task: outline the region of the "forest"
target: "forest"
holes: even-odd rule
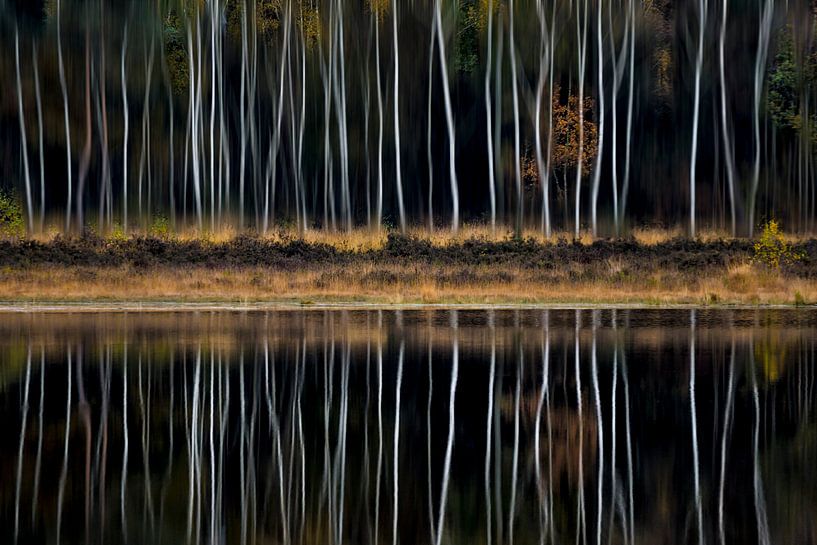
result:
[[[265,234],[276,229],[337,231],[423,228],[455,231],[469,222],[521,232],[618,237],[641,225],[679,229],[691,237],[707,228],[737,236],[754,236],[762,223],[775,218],[790,232],[812,233],[817,215],[817,92],[817,1],[697,0],[350,0],[5,0],[0,8],[0,73],[7,85],[0,97],[0,214],[8,228],[28,232],[146,232],[157,223],[170,231],[216,232],[226,227]]]

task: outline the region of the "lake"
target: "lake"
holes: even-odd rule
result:
[[[540,544],[817,543],[817,404],[815,400],[817,310],[694,310],[328,310],[297,311],[78,312],[0,313],[0,543],[460,544]]]

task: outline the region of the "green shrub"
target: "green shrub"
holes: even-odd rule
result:
[[[16,195],[12,192],[0,191],[0,237],[13,238],[22,238],[25,234],[25,225],[23,217],[22,205]]]
[[[795,306],[802,306],[807,304],[805,298],[801,293],[801,292],[796,290],[794,294],[794,302]]]
[[[117,222],[114,222],[111,230],[108,236],[108,240],[112,242],[122,242],[127,240],[127,236],[121,223]]]
[[[165,216],[160,214],[155,216],[149,230],[149,234],[154,237],[159,238],[168,238],[170,234],[170,224],[168,218]]]
[[[772,269],[779,269],[782,264],[790,264],[801,260],[803,257],[802,253],[794,250],[790,244],[786,241],[777,221],[771,218],[763,227],[763,231],[760,237],[754,244],[754,254],[753,261],[764,265]]]

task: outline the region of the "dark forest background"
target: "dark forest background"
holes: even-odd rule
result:
[[[439,228],[477,221],[554,231],[589,229],[600,236],[623,234],[633,226],[716,228],[747,236],[767,219],[778,218],[787,230],[812,232],[817,211],[814,157],[817,134],[816,2],[761,0],[515,0],[367,0],[114,0],[4,0],[0,13],[0,188],[19,202],[28,230],[136,229],[164,218],[174,228],[218,229],[226,224],[263,231],[279,227],[347,229],[352,227],[432,225]]]

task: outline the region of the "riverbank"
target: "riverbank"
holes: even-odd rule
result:
[[[39,240],[0,241],[0,302],[10,305],[95,303],[114,304],[119,302],[264,305],[361,304],[398,305],[431,304],[483,305],[624,305],[647,306],[701,305],[788,305],[817,303],[817,240],[794,241],[791,250],[799,258],[775,270],[757,262],[752,241],[741,239],[691,240],[671,237],[651,244],[637,239],[584,242],[472,238],[443,240],[388,234],[374,244],[332,243],[318,240],[242,235],[223,240],[142,237],[105,239],[93,236]]]

